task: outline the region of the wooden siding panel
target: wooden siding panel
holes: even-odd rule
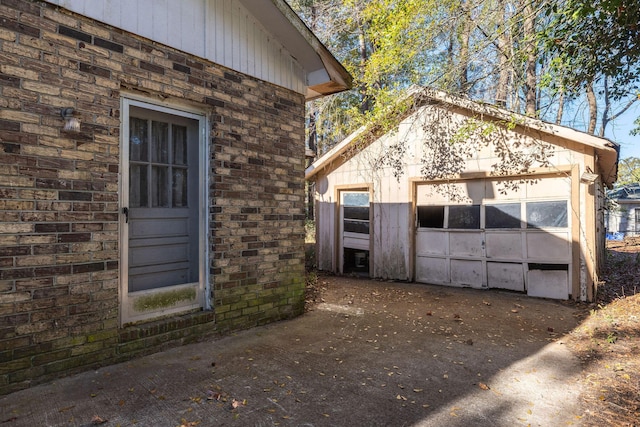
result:
[[[138,10],[138,2],[127,2],[129,3],[115,2],[119,4],[120,12],[119,20],[116,20],[115,16],[112,17],[105,14],[105,22],[110,23],[107,19],[114,18],[113,25],[126,30],[139,35],[138,26],[138,19],[139,15]],[[87,15],[98,20],[102,20],[100,16],[96,16]]]
[[[72,11],[158,42],[207,59],[213,62],[300,93],[306,93],[306,83],[305,72],[295,60],[255,17],[250,14],[237,0],[115,0],[99,2],[89,2],[82,0],[50,0],[51,3],[57,4]]]
[[[132,6],[137,3],[138,7],[137,16],[137,33],[147,38],[154,40],[154,26],[153,20],[156,19],[156,13],[153,6],[155,2],[152,0],[139,0],[138,2],[132,2]],[[164,43],[167,38],[163,37],[162,39],[155,39],[160,42]]]
[[[152,0],[152,4],[148,4],[152,13],[153,19],[151,24],[152,28],[151,37],[152,40],[165,40],[165,42],[170,41],[179,45],[180,41],[175,39],[176,33],[181,33],[183,29],[176,25],[169,25],[168,10],[168,5],[167,0]],[[145,8],[139,18],[147,25],[146,21],[150,17],[144,12]],[[146,0],[145,1],[150,2],[150,0]]]

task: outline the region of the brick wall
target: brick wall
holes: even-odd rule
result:
[[[114,362],[206,336],[254,326],[297,315],[303,311],[304,277],[304,212],[303,199],[304,155],[304,97],[211,63],[37,1],[2,0],[0,10],[0,395],[61,375]],[[119,207],[120,97],[125,92],[184,101],[207,109],[210,125],[209,217],[210,267],[213,312],[196,313],[124,328],[118,326],[119,258]],[[82,123],[80,134],[62,131],[61,107],[74,107]]]

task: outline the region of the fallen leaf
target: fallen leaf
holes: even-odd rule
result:
[[[481,383],[478,383],[479,388],[481,388],[483,390],[489,390],[490,388],[489,386],[484,383],[480,382]]]
[[[216,401],[220,400],[221,396],[221,394],[213,391],[212,390],[208,390],[207,393],[207,400],[216,400]]]
[[[109,421],[97,415],[94,415],[91,420],[91,424],[94,425],[104,424],[105,423]]]

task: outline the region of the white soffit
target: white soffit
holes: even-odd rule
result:
[[[352,77],[348,72],[319,40],[284,0],[238,0],[259,19],[262,23],[283,45],[306,71],[308,88],[307,95],[307,100],[351,89],[352,85]]]

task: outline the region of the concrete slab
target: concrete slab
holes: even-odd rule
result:
[[[11,427],[28,426],[339,426],[451,426],[580,425],[580,364],[561,341],[577,324],[574,306],[510,293],[330,277],[319,279],[324,283],[323,302],[312,311],[296,319],[237,333],[223,338],[182,347],[45,384],[0,398],[0,425]]]

